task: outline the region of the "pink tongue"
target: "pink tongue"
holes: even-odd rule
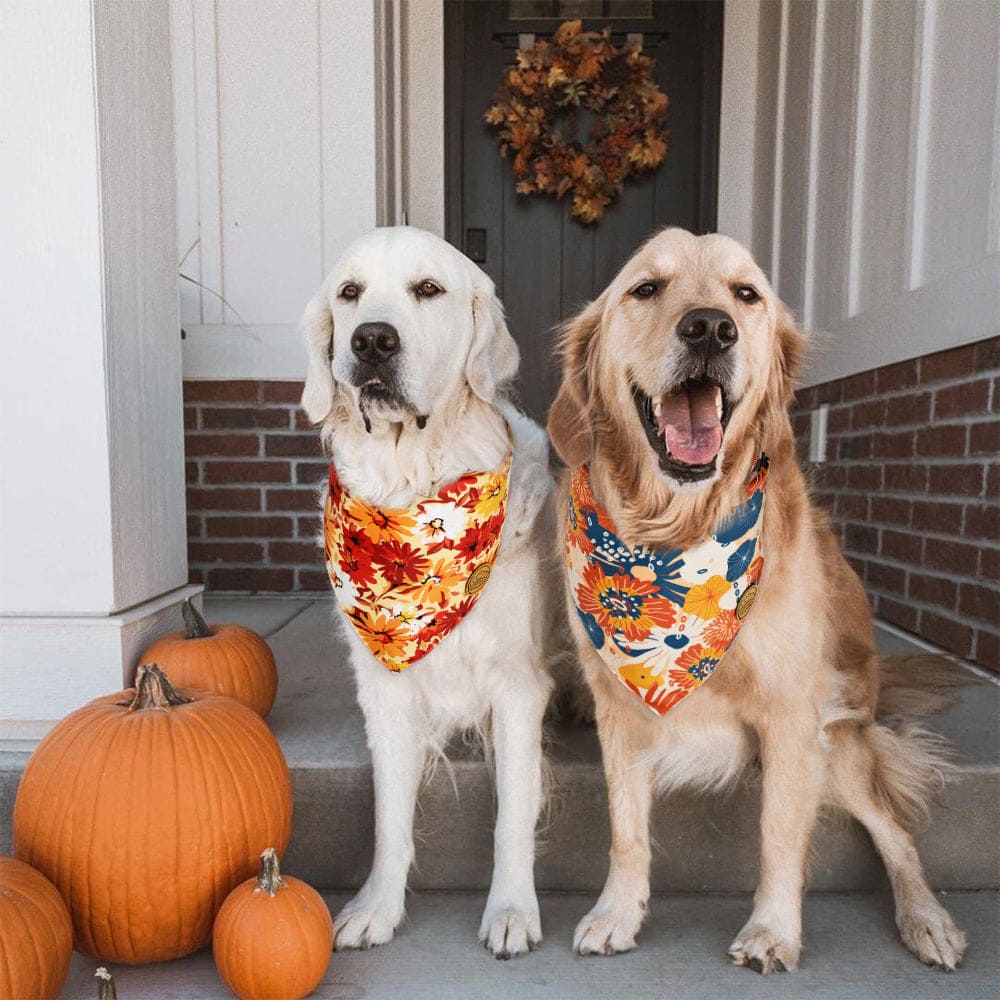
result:
[[[715,387],[706,385],[695,389],[686,389],[661,398],[661,410],[658,421],[659,433],[663,435],[668,453],[680,462],[690,465],[703,465],[711,462],[719,452],[722,442],[722,429],[717,410]]]

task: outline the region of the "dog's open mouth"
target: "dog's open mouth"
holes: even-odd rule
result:
[[[722,386],[707,377],[689,380],[656,398],[649,396],[633,384],[633,396],[648,439],[658,456],[661,469],[679,481],[692,482],[704,479],[714,474],[717,459],[732,409],[732,405]]]

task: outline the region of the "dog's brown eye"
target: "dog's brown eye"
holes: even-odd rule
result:
[[[658,283],[650,281],[642,283],[634,288],[630,294],[634,297],[642,299],[647,299],[656,294],[660,287]]]
[[[430,280],[424,280],[415,286],[414,291],[417,297],[423,299],[432,298],[443,293],[444,290],[434,282]]]
[[[739,285],[734,288],[734,295],[744,303],[752,304],[760,300],[760,296],[756,289],[749,285]]]
[[[360,296],[361,292],[361,288],[356,284],[348,282],[340,289],[339,298],[349,301],[357,300]]]

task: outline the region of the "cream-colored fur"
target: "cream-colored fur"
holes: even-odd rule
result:
[[[431,495],[467,471],[499,468],[511,447],[505,421],[513,432],[513,458],[504,533],[492,575],[473,612],[430,653],[402,673],[394,674],[376,661],[348,623],[341,627],[349,646],[374,769],[376,842],[372,871],[363,887],[336,917],[336,948],[365,947],[389,941],[403,917],[406,880],[414,855],[412,824],[419,783],[427,765],[454,732],[474,728],[486,731],[492,743],[497,789],[493,880],[479,931],[481,941],[500,958],[532,949],[542,938],[533,874],[535,828],[542,801],[541,723],[551,688],[543,657],[545,593],[540,578],[540,515],[552,492],[544,431],[504,400],[503,385],[515,375],[519,356],[488,277],[451,246],[429,233],[405,227],[376,230],[351,246],[306,310],[304,321],[310,364],[302,401],[349,492],[374,504],[405,507],[419,495]],[[367,406],[368,430],[351,379],[350,334],[363,322],[391,322],[400,337],[399,379],[408,404]],[[444,293],[422,301],[413,290],[427,278],[439,284]],[[345,281],[364,289],[355,302],[338,296]]]
[[[755,757],[762,768],[760,877],[752,915],[729,949],[734,962],[765,972],[796,968],[802,943],[801,910],[811,835],[821,804],[840,806],[866,825],[886,865],[895,892],[897,925],[904,943],[926,963],[950,970],[961,961],[966,941],[927,884],[912,838],[903,826],[941,779],[942,757],[933,739],[913,726],[890,730],[877,719],[880,671],[864,589],[842,556],[824,515],[813,509],[796,458],[786,409],[804,341],[751,256],[731,239],[667,229],[639,249],[597,301],[567,325],[563,336],[564,382],[548,419],[551,440],[567,464],[590,463],[592,489],[628,543],[685,545],[705,537],[739,501],[752,458],[764,449],[771,460],[762,532],[765,566],[756,605],[715,675],[660,720],[612,676],[574,615],[570,615],[585,678],[593,694],[609,793],[612,833],[609,874],[601,897],[577,927],[573,945],[581,954],[609,954],[634,948],[649,898],[649,815],[654,792],[683,785],[712,789],[731,783]],[[630,397],[631,382],[651,396],[671,389],[685,346],[674,332],[681,317],[693,308],[715,308],[730,313],[739,331],[730,395],[735,403],[714,476],[698,484],[681,484],[662,471]],[[658,283],[657,294],[640,300],[631,291],[647,280]],[[759,302],[742,302],[734,293],[743,284],[758,290]]]

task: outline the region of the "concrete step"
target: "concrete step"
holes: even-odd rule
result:
[[[283,674],[283,690],[270,720],[295,772],[296,812],[288,862],[318,885],[335,888],[358,886],[367,872],[373,836],[371,770],[350,670],[344,666],[343,646],[332,623],[332,601],[316,601],[270,636]],[[1000,770],[997,765],[998,688],[988,683],[960,690],[960,703],[931,723],[957,744],[961,763],[920,843],[934,885],[950,889],[996,888],[1000,883],[996,845],[1000,842]],[[653,887],[658,892],[740,892],[754,889],[757,867],[757,786],[751,778],[727,796],[677,794],[659,801],[655,810]],[[540,890],[598,890],[604,881],[609,837],[605,785],[595,731],[589,727],[566,727],[551,733],[552,792],[540,842],[537,878]],[[440,767],[422,790],[417,825],[417,865],[411,881],[415,889],[486,889],[489,885],[494,808],[491,778],[482,760],[459,748],[452,756],[450,772]],[[854,890],[885,886],[885,876],[865,834],[853,823],[838,817],[821,825],[811,886],[826,890]],[[241,604],[210,608],[217,620],[240,615]]]
[[[294,832],[285,860],[286,868],[319,887],[345,889],[359,886],[368,871],[373,837],[371,768],[351,675],[333,621],[332,600],[207,599],[208,620],[242,622],[268,635],[282,673],[278,700],[269,720],[289,760],[295,788]],[[919,842],[932,884],[941,889],[994,889],[1000,886],[1000,768],[997,761],[998,687],[989,681],[958,691],[959,703],[929,723],[956,743],[960,763]],[[727,796],[674,794],[655,806],[653,887],[656,892],[751,892],[756,882],[758,789],[750,776]],[[540,839],[537,878],[539,890],[597,892],[605,878],[609,837],[605,786],[594,729],[568,726],[551,733],[552,792]],[[422,791],[417,820],[417,864],[410,882],[415,889],[485,890],[489,884],[494,807],[491,776],[482,760],[459,748],[447,768],[439,767]],[[811,888],[838,891],[884,888],[887,880],[865,833],[843,817],[823,821],[816,839]],[[0,753],[0,851],[8,851],[12,798],[26,753]],[[885,635],[886,646],[900,642]]]
[[[966,961],[950,975],[925,968],[904,949],[895,935],[891,898],[885,893],[813,893],[806,898],[804,917],[805,948],[798,971],[766,977],[727,964],[726,949],[752,909],[752,900],[744,895],[654,896],[638,950],[611,958],[575,956],[569,947],[574,926],[594,900],[583,894],[546,894],[540,900],[545,939],[537,952],[501,963],[474,942],[485,897],[478,893],[425,892],[410,895],[407,920],[392,943],[372,951],[334,953],[315,1000],[469,1000],[565,1000],[569,998],[651,1000],[717,1000],[724,997],[770,1000],[840,1000],[888,997],[910,1000],[994,1000],[1000,993],[998,898],[994,892],[950,893],[941,898],[970,938]],[[150,966],[112,968],[122,1000],[179,1000],[232,997],[216,973],[209,950],[179,961]],[[76,954],[62,1000],[92,1000],[96,993],[93,976],[97,963]],[[334,913],[346,898],[346,894],[327,894],[327,900]]]

